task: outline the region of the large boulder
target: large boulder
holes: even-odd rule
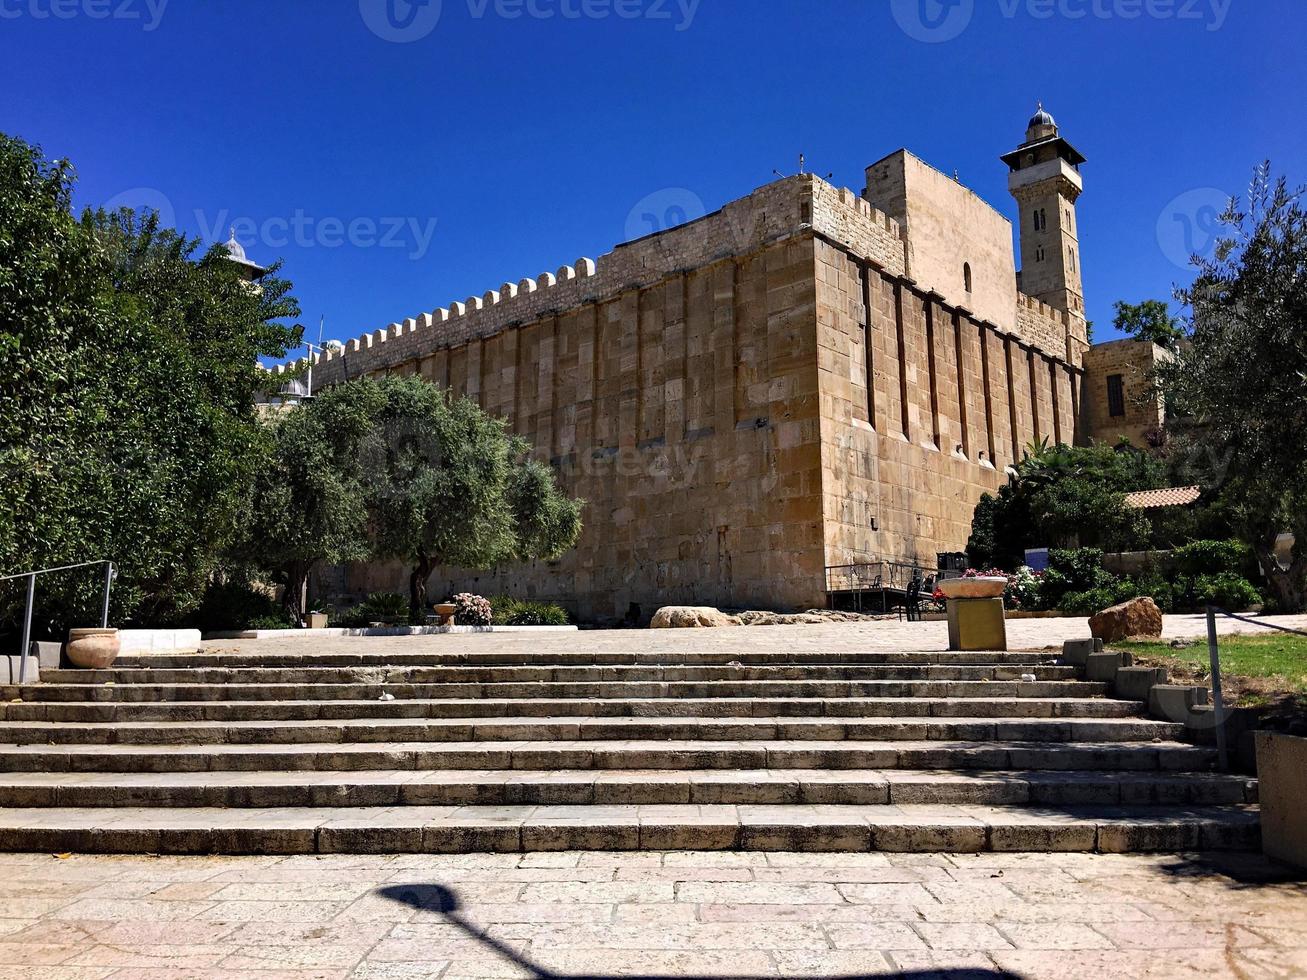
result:
[[[1157,638],[1162,635],[1163,627],[1162,613],[1151,597],[1138,597],[1103,610],[1090,617],[1089,624],[1091,635],[1106,642],[1114,642],[1133,637],[1144,637]]]
[[[669,606],[660,608],[654,615],[650,624],[651,628],[698,628],[732,626],[740,625],[739,620],[711,607]]]

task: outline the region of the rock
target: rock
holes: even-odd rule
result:
[[[740,625],[739,620],[711,607],[668,606],[660,608],[654,615],[650,624],[650,628],[698,628],[732,626]]]
[[[1089,625],[1092,635],[1108,643],[1134,637],[1160,637],[1163,629],[1162,613],[1151,597],[1139,597],[1103,610],[1090,617]]]

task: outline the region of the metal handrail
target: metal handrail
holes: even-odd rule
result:
[[[1219,763],[1223,771],[1229,770],[1228,745],[1224,726],[1225,718],[1221,679],[1219,643],[1216,628],[1216,614],[1219,613],[1232,619],[1265,628],[1306,637],[1307,632],[1257,620],[1250,617],[1238,615],[1216,606],[1206,605],[1208,647],[1215,726]]]
[[[19,655],[19,685],[24,684],[31,643],[31,623],[34,606],[36,579],[42,575],[102,565],[106,566],[103,591],[101,627],[107,629],[110,597],[113,579],[117,576],[113,560],[98,560],[68,565],[48,568],[8,575],[0,576],[0,582],[26,578],[27,582],[27,594],[21,645]]]

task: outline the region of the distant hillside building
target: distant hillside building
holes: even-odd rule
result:
[[[934,567],[938,553],[963,550],[978,496],[997,488],[1031,441],[1082,442],[1091,435],[1106,381],[1094,375],[1087,341],[1076,208],[1084,159],[1041,106],[1020,146],[1004,156],[1018,208],[1022,271],[1017,273],[1011,223],[975,193],[902,149],[869,167],[862,195],[805,174],[776,181],[697,221],[617,247],[610,254],[492,290],[364,336],[315,360],[315,387],[375,373],[420,374],[502,416],[555,465],[568,491],[587,500],[581,545],[563,560],[477,573],[443,568],[432,577],[433,593],[454,587],[558,600],[586,618],[621,617],[637,604],[646,616],[666,602],[795,609],[825,602],[827,567],[885,558]],[[407,573],[395,563],[337,569],[323,584],[327,592],[404,591]]]

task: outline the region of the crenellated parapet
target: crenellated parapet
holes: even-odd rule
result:
[[[1076,368],[1081,365],[1087,344],[1086,339],[1087,330],[1085,320],[1079,316],[1051,306],[1023,293],[1017,292],[1016,333],[1022,339],[1047,353],[1064,358]]]

